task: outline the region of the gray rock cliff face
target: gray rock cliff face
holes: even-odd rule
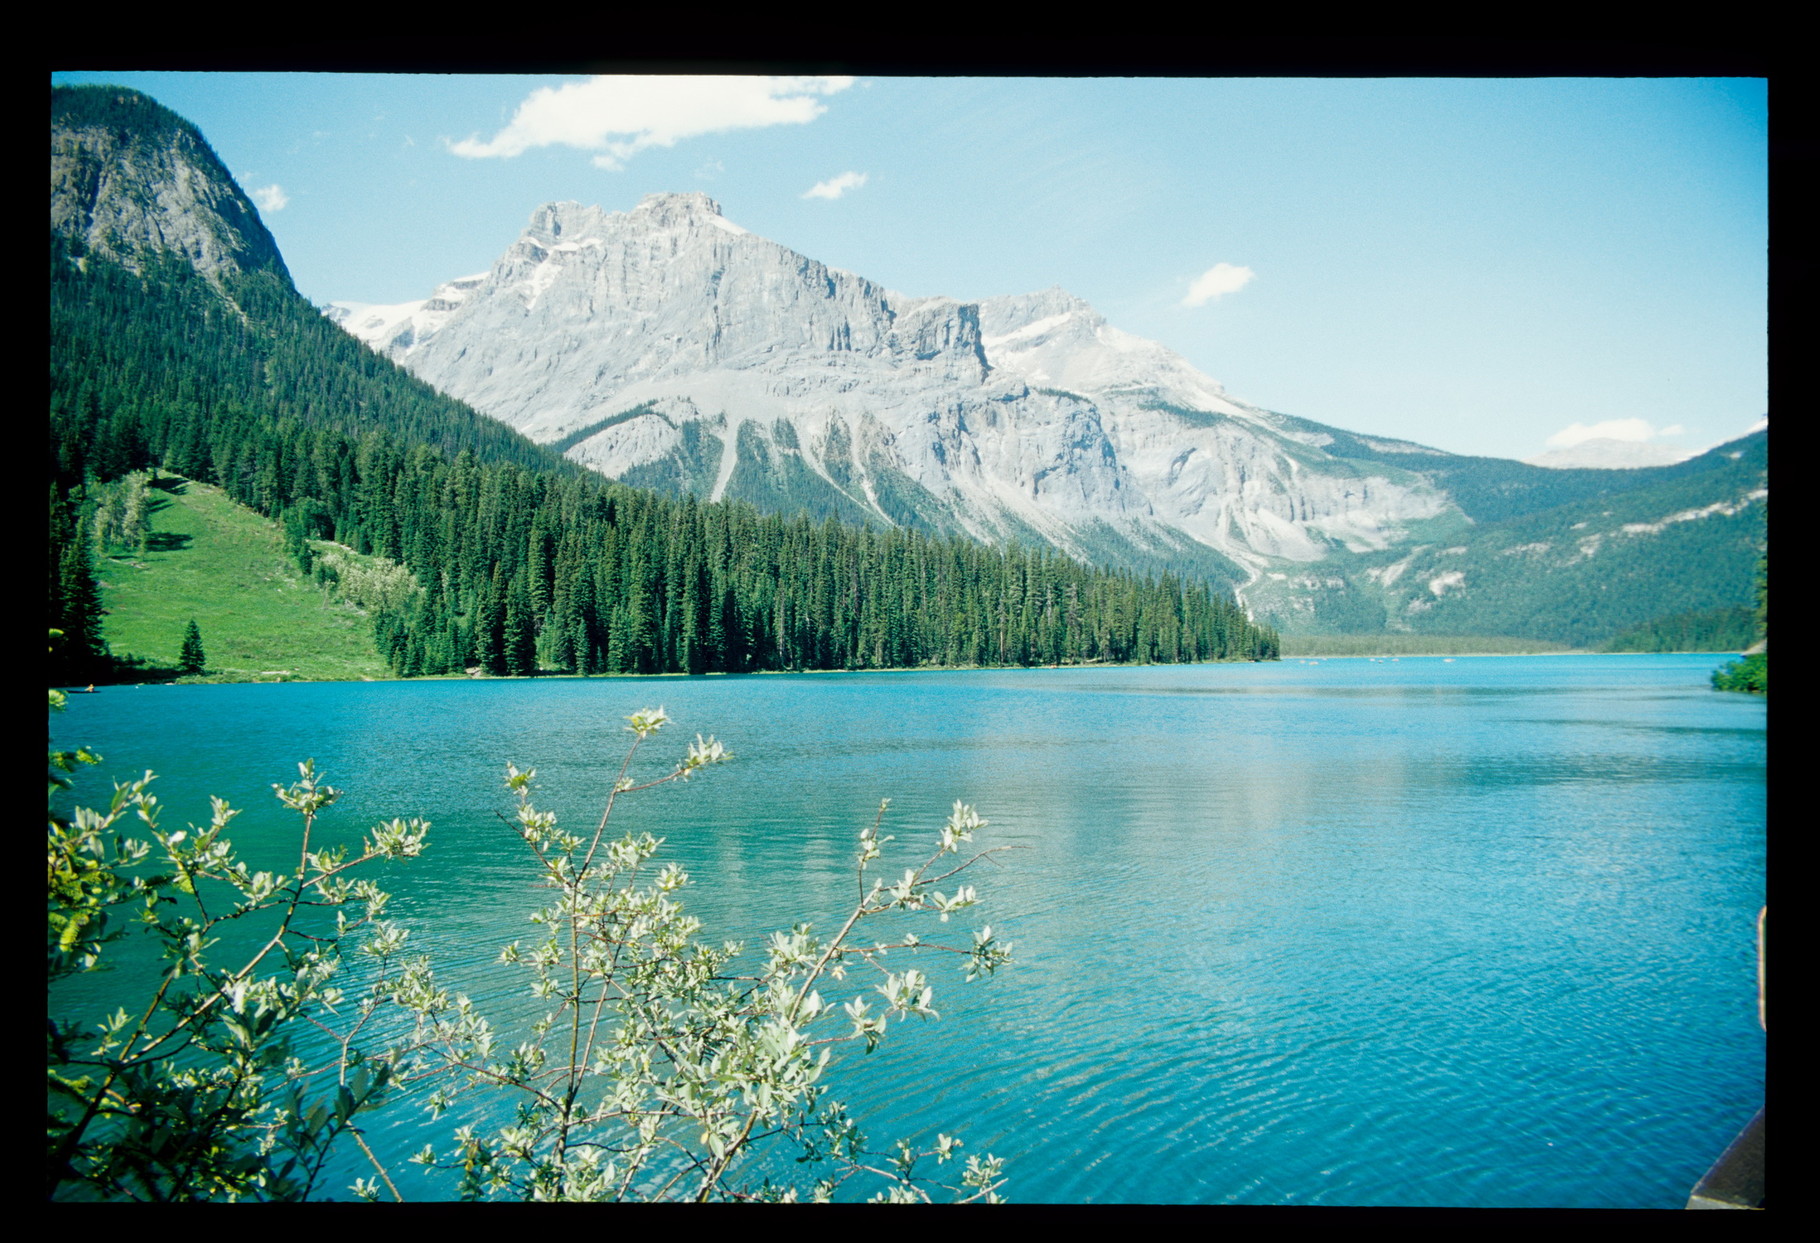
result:
[[[1072,553],[1139,561],[1198,547],[1241,579],[1278,560],[1316,561],[1335,548],[1372,549],[1396,540],[1403,524],[1447,511],[1447,496],[1416,478],[1334,461],[1161,346],[1113,329],[1090,305],[1059,289],[966,305],[944,297],[907,298],[743,230],[703,194],[654,195],[624,214],[567,202],[544,205],[488,273],[448,283],[423,303],[379,309],[340,303],[330,315],[426,381],[603,473],[633,482],[682,481],[711,499],[745,495],[780,508],[794,504],[988,538],[1038,537]]]
[[[200,273],[218,282],[229,273],[269,268],[290,281],[277,247],[254,207],[195,128],[138,93],[98,87],[53,90],[50,169],[51,229],[85,249],[139,271],[147,255],[162,251],[183,255]]]

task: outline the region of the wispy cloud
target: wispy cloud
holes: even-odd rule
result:
[[[260,210],[267,213],[281,210],[288,205],[289,197],[277,183],[263,187],[251,189],[248,193]]]
[[[1214,299],[1237,291],[1254,279],[1255,273],[1248,267],[1221,262],[1209,269],[1193,282],[1181,305],[1188,307],[1196,307]]]
[[[491,139],[481,140],[477,135],[448,145],[452,153],[469,158],[512,157],[537,147],[562,145],[600,153],[591,160],[597,167],[615,171],[637,152],[655,146],[671,146],[685,138],[737,129],[808,123],[827,110],[820,98],[846,89],[854,83],[851,77],[724,76],[615,76],[537,89],[519,105],[510,123]]]
[[[839,199],[849,190],[863,187],[867,182],[868,174],[859,172],[849,171],[830,179],[820,182],[804,193],[801,197],[810,198]]]
[[[1576,422],[1548,437],[1545,443],[1551,448],[1564,449],[1595,439],[1603,439],[1641,443],[1663,436],[1685,435],[1686,430],[1680,423],[1658,430],[1643,418],[1633,417],[1624,419],[1608,420],[1589,425]]]

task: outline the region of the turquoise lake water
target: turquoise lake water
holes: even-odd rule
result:
[[[538,769],[541,806],[591,826],[626,749],[625,715],[661,704],[675,723],[640,752],[653,776],[675,762],[698,731],[723,740],[735,762],[620,804],[616,824],[657,834],[694,879],[686,901],[716,943],[808,920],[825,929],[850,903],[857,832],[890,797],[886,831],[921,851],[958,798],[992,821],[980,844],[1017,846],[979,874],[976,916],[1016,945],[1017,964],[972,986],[930,964],[940,1022],[895,1025],[881,1050],[832,1078],[874,1140],[952,1133],[1005,1159],[1009,1199],[1045,1202],[1674,1208],[1763,1101],[1765,1036],[1757,1024],[1754,923],[1765,893],[1766,703],[1709,689],[1712,655],[1359,659],[1173,667],[700,678],[123,687],[77,696],[51,726],[58,745],[90,745],[106,757],[77,793],[100,802],[112,781],[155,769],[169,827],[206,819],[210,793],[244,808],[234,839],[266,866],[283,866],[295,828],[270,793],[307,756],[346,794],[327,823],[353,840],[376,819],[420,815],[435,822],[426,857],[385,873],[396,919],[486,1011],[523,1013],[525,980],[492,964],[540,899],[521,842],[499,820],[505,762]],[[121,1004],[136,975],[129,955],[122,971],[79,981],[53,998],[59,1010]],[[378,1117],[370,1136],[396,1159],[431,1137],[409,1100]],[[436,1198],[449,1189],[391,1161],[406,1194]],[[324,1189],[335,1196],[367,1168],[355,1152]]]

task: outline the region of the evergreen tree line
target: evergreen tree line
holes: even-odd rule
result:
[[[97,257],[78,262],[64,239],[52,233],[50,249],[51,320],[50,473],[66,492],[88,477],[111,479],[163,456],[173,471],[193,478],[207,464],[226,470],[256,469],[252,463],[222,461],[214,424],[287,420],[356,437],[377,428],[405,442],[433,445],[451,455],[468,448],[487,462],[509,461],[558,474],[579,475],[585,470],[439,392],[353,340],[296,293],[282,274],[265,270],[235,275],[219,290],[182,259],[166,254],[145,256],[139,275]]]
[[[1687,612],[1657,619],[1623,633],[1607,644],[1605,650],[1612,652],[1703,652],[1742,651],[1757,640],[1756,625],[1752,611],[1741,605],[1727,608]]]
[[[1764,517],[1764,546],[1756,568],[1756,605],[1753,616],[1757,641],[1764,645],[1760,650],[1753,651],[1738,661],[1731,662],[1712,673],[1712,684],[1717,689],[1767,695],[1767,506]]]
[[[61,621],[74,665],[99,658],[100,626],[75,620],[96,606],[79,581],[93,557],[92,524],[79,514],[87,484],[150,468],[219,485],[234,499],[279,522],[291,556],[323,577],[346,571],[317,559],[321,540],[399,564],[414,582],[369,604],[379,650],[401,676],[461,671],[692,672],[1276,658],[1278,637],[1201,582],[1088,569],[1050,550],[988,548],[963,540],[762,515],[749,505],[680,501],[614,484],[573,466],[414,381],[336,330],[288,290],[252,277],[230,303],[183,265],[167,264],[139,278],[102,262],[78,270],[54,243],[51,426],[53,627]],[[313,323],[296,333],[299,305]]]
[[[80,504],[74,502],[53,482],[50,488],[48,524],[49,546],[48,622],[51,633],[49,684],[62,685],[99,680],[112,669],[103,637],[100,593],[94,572],[94,549],[90,533],[92,525]]]

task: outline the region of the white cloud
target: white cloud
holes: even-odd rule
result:
[[[1659,431],[1642,418],[1633,418],[1609,420],[1590,425],[1574,423],[1549,437],[1545,443],[1552,448],[1568,448],[1593,439],[1603,439],[1631,442],[1646,442],[1662,435],[1684,435],[1684,429],[1679,424]]]
[[[614,76],[596,76],[587,81],[537,89],[520,105],[509,125],[485,142],[477,136],[448,144],[452,153],[469,158],[510,157],[540,146],[561,145],[601,152],[592,162],[602,169],[617,170],[635,153],[653,146],[671,146],[683,138],[736,129],[807,123],[827,110],[819,98],[851,87],[851,77],[707,76]]]
[[[1255,274],[1250,268],[1221,262],[1204,273],[1193,282],[1181,305],[1188,307],[1197,307],[1211,300],[1241,289],[1253,279]]]
[[[868,179],[868,174],[849,171],[817,184],[800,197],[807,198],[839,199],[847,190],[864,187]]]
[[[289,198],[277,183],[248,191],[250,196],[262,212],[275,212],[281,210],[288,205]]]

